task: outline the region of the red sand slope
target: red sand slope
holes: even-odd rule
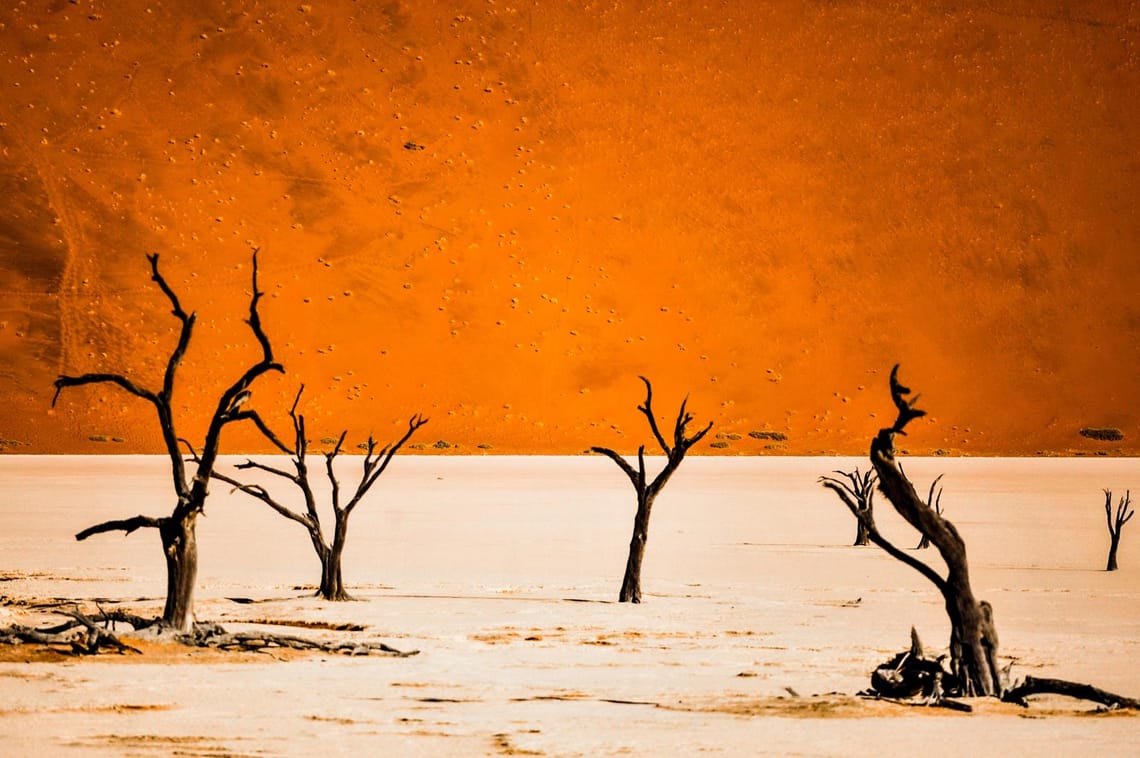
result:
[[[840,4],[636,2],[146,3],[58,2],[45,11],[8,4],[0,13],[0,260],[1,447],[13,452],[158,452],[160,441],[150,407],[110,387],[72,390],[49,412],[52,379],[59,373],[117,370],[157,387],[176,323],[149,278],[144,253],[158,250],[170,281],[200,320],[177,397],[185,436],[199,435],[220,384],[236,376],[257,351],[245,326],[251,247],[262,249],[263,319],[288,374],[256,386],[253,403],[265,416],[280,420],[300,382],[315,438],[350,429],[350,440],[395,436],[413,411],[433,417],[420,441],[446,440],[460,451],[570,453],[598,443],[630,450],[649,438],[635,406],[643,398],[638,373],[654,379],[660,415],[672,414],[685,392],[698,421],[714,420],[729,453],[859,453],[890,412],[885,376],[896,360],[932,414],[911,436],[912,450],[989,454],[1140,452],[1140,213],[1140,19],[1127,3]],[[1095,442],[1078,434],[1086,426],[1121,428],[1124,442]],[[241,430],[228,438],[231,451],[256,448],[256,437]],[[750,438],[749,431],[781,431],[787,443]]]

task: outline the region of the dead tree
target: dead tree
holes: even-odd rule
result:
[[[1126,491],[1126,495],[1121,498],[1114,514],[1112,506],[1112,491],[1105,489],[1105,510],[1108,529],[1111,541],[1106,566],[1106,571],[1114,571],[1118,569],[1117,554],[1122,528],[1132,517],[1135,511],[1130,508],[1130,491]]]
[[[345,590],[342,574],[342,557],[347,539],[349,516],[387,468],[393,457],[418,429],[429,421],[418,414],[409,419],[407,430],[401,438],[377,451],[377,442],[369,436],[360,479],[347,503],[342,504],[340,484],[334,473],[334,463],[342,448],[347,432],[343,431],[332,450],[324,453],[326,475],[331,487],[331,503],[334,519],[332,541],[325,537],[306,461],[308,450],[304,416],[296,413],[304,386],[298,392],[290,411],[295,443],[291,449],[267,428],[262,428],[262,432],[272,444],[292,458],[294,473],[251,460],[237,465],[237,469],[260,470],[292,482],[302,492],[305,511],[294,510],[283,504],[261,485],[245,483],[215,470],[213,478],[232,484],[237,490],[261,501],[281,515],[305,527],[322,566],[318,595],[328,601],[345,601],[353,599]]]
[[[937,515],[941,516],[943,512],[941,505],[942,488],[940,486],[935,494],[935,489],[944,474],[940,474],[931,484],[926,501],[927,506],[933,510]],[[928,549],[930,546],[930,541],[928,536],[923,534],[915,549]]]
[[[251,420],[260,428],[266,428],[256,412],[243,407],[249,398],[251,384],[265,372],[284,370],[274,359],[270,342],[262,328],[258,311],[258,303],[263,294],[257,287],[257,251],[253,252],[252,291],[247,322],[260,346],[261,357],[222,392],[210,421],[194,474],[189,476],[180,449],[171,402],[177,370],[188,348],[197,316],[184,311],[177,297],[158,270],[158,254],[148,254],[153,280],[171,303],[173,316],[180,322],[179,338],[167,361],[162,387],[158,392],[144,388],[125,376],[115,373],[91,373],[74,376],[61,375],[54,383],[56,391],[52,401],[53,408],[64,388],[89,384],[111,383],[152,404],[156,410],[172,472],[176,501],[170,515],[162,517],[138,516],[96,524],[78,533],[75,538],[79,541],[103,532],[122,531],[127,534],[144,527],[158,529],[165,557],[167,578],[166,599],[162,617],[162,624],[186,633],[193,625],[193,604],[197,567],[196,518],[203,510],[208,493],[207,485],[216,463],[222,432],[226,424],[245,419]]]
[[[844,478],[828,477],[822,477],[820,481],[830,488],[834,489],[838,487],[854,500],[860,510],[864,509],[869,513],[873,511],[873,500],[874,490],[877,480],[873,469],[861,474],[857,467],[853,472],[833,471]],[[853,546],[865,546],[871,543],[865,520],[857,517],[857,534]]]
[[[924,416],[925,412],[914,407],[917,397],[907,400],[910,390],[898,381],[898,365],[890,374],[890,391],[899,414],[891,427],[881,429],[870,445],[870,459],[879,479],[879,488],[898,513],[937,548],[947,567],[947,575],[943,577],[928,565],[894,546],[877,531],[871,510],[860,506],[840,487],[825,480],[823,484],[833,490],[856,516],[865,522],[871,540],[897,559],[914,568],[934,584],[943,596],[951,627],[950,660],[952,679],[946,689],[954,694],[1000,696],[1003,690],[1000,668],[997,663],[998,640],[990,605],[975,598],[970,583],[965,544],[954,525],[921,499],[896,462],[893,441],[897,434],[906,434],[905,427],[912,420]]]
[[[640,575],[648,532],[649,519],[654,501],[669,479],[679,466],[689,449],[706,435],[712,427],[712,422],[691,437],[686,437],[686,428],[693,418],[686,410],[687,398],[682,402],[674,425],[672,446],[668,443],[659,428],[652,407],[652,388],[648,379],[641,375],[640,380],[646,385],[646,401],[637,408],[646,416],[653,435],[666,457],[666,465],[651,482],[647,480],[645,464],[645,445],[640,446],[638,452],[638,466],[636,470],[620,455],[611,449],[593,446],[590,451],[610,457],[629,478],[636,491],[638,504],[625,572],[618,602],[641,603]]]

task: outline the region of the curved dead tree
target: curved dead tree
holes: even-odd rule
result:
[[[990,605],[975,598],[970,583],[965,544],[955,527],[921,499],[896,462],[893,442],[896,435],[904,434],[907,423],[926,414],[915,407],[916,398],[907,400],[910,390],[898,381],[898,365],[890,374],[890,388],[893,402],[898,410],[897,418],[891,427],[881,429],[870,445],[870,459],[879,479],[879,488],[898,513],[937,548],[947,567],[947,575],[943,577],[930,566],[897,548],[879,534],[869,508],[861,507],[840,487],[827,481],[822,482],[834,491],[867,527],[870,539],[894,557],[919,571],[935,585],[943,596],[951,627],[950,651],[952,682],[945,683],[946,689],[957,694],[1000,696],[1003,690],[1000,668],[997,664],[998,639]]]
[[[158,529],[166,561],[167,587],[162,624],[187,633],[193,625],[193,600],[197,569],[196,518],[203,510],[208,493],[207,484],[215,466],[223,429],[229,423],[245,419],[251,420],[260,428],[266,428],[256,412],[244,407],[250,396],[250,386],[262,373],[284,370],[274,359],[270,342],[262,328],[257,306],[263,293],[258,290],[257,250],[253,252],[252,291],[247,322],[261,349],[261,357],[222,392],[210,421],[194,474],[189,475],[182,457],[171,404],[177,370],[190,342],[196,320],[195,314],[184,311],[177,297],[159,271],[159,254],[147,255],[152,274],[151,278],[170,302],[173,316],[181,323],[179,338],[167,361],[162,388],[157,391],[144,388],[125,376],[113,373],[91,373],[75,376],[61,375],[54,383],[56,391],[52,401],[53,408],[64,388],[101,383],[113,384],[155,406],[171,468],[176,501],[170,514],[162,517],[138,516],[96,524],[78,533],[75,539],[83,540],[93,535],[113,531],[123,531],[126,535],[140,528]]]
[[[1105,510],[1108,529],[1110,536],[1110,545],[1106,567],[1106,571],[1114,571],[1118,569],[1117,554],[1122,528],[1132,517],[1135,511],[1130,508],[1130,491],[1126,491],[1126,495],[1120,500],[1114,514],[1112,506],[1112,491],[1105,489]]]
[[[668,443],[659,428],[652,407],[652,388],[649,380],[641,375],[640,380],[646,385],[646,401],[637,408],[646,416],[653,435],[666,457],[666,465],[651,482],[647,478],[645,463],[645,445],[640,446],[638,452],[638,466],[636,470],[620,455],[611,449],[593,446],[590,451],[605,455],[614,461],[629,478],[636,491],[638,504],[625,572],[618,602],[641,603],[640,577],[648,531],[649,520],[654,500],[679,466],[689,449],[706,435],[712,427],[712,422],[691,437],[686,436],[687,426],[694,419],[686,410],[687,398],[682,402],[674,424],[672,445]]]
[[[347,538],[349,517],[389,465],[392,459],[417,430],[429,421],[418,414],[409,419],[407,430],[400,439],[378,450],[376,441],[370,436],[368,440],[360,478],[347,502],[342,502],[340,484],[334,472],[334,463],[342,448],[347,432],[343,431],[332,450],[324,453],[326,475],[331,487],[331,503],[334,519],[332,540],[325,537],[306,461],[308,450],[304,416],[296,412],[304,387],[299,390],[289,413],[294,431],[294,445],[290,448],[267,428],[262,428],[263,435],[281,451],[291,456],[293,468],[292,472],[250,460],[237,465],[238,469],[263,471],[292,482],[302,493],[305,511],[293,510],[276,499],[262,485],[245,483],[216,471],[212,474],[214,478],[231,484],[238,490],[261,501],[281,515],[304,526],[321,563],[322,569],[318,595],[328,601],[346,601],[352,599],[345,589],[342,574],[342,557]]]
[[[859,510],[866,510],[869,514],[873,512],[873,500],[874,490],[877,480],[875,472],[871,469],[862,474],[857,467],[853,472],[834,471],[839,477],[821,477],[819,481],[835,491],[842,491],[855,502]],[[857,533],[853,546],[865,546],[870,544],[870,536],[864,519],[857,517]]]

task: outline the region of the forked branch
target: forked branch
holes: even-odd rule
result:
[[[667,443],[660,430],[657,423],[656,417],[652,409],[652,389],[650,381],[644,376],[639,376],[639,379],[646,385],[646,399],[643,405],[638,405],[638,410],[646,416],[651,430],[661,449],[667,456],[671,455],[671,448]],[[683,402],[681,408],[682,414],[684,411],[684,403]]]
[[[429,419],[420,414],[416,414],[409,418],[407,429],[400,439],[382,448],[379,452],[375,451],[377,443],[370,434],[367,444],[367,450],[363,463],[363,473],[352,499],[345,507],[345,512],[351,512],[376,481],[385,471],[393,458],[398,452],[419,429],[428,423]],[[336,481],[332,476],[332,459],[340,449],[347,432],[343,432],[334,451],[326,456],[330,478],[336,487]]]
[[[1103,491],[1106,497],[1105,506],[1106,518],[1110,535],[1118,539],[1122,528],[1134,515],[1135,511],[1130,508],[1130,491],[1126,491],[1126,495],[1120,499],[1114,516],[1112,506],[1112,491],[1107,489]]]
[[[637,471],[626,461],[624,457],[612,449],[598,446],[594,446],[590,448],[591,452],[604,455],[612,460],[617,464],[630,480],[636,490],[640,493],[644,486],[645,475],[644,460],[644,445],[639,447],[638,457],[640,465]]]

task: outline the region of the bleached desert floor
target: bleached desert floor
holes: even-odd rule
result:
[[[420,654],[406,658],[228,654],[149,645],[142,655],[31,661],[17,651],[0,649],[0,755],[412,755],[971,754],[1136,754],[1139,720],[1129,713],[1091,714],[1085,705],[1059,698],[1038,699],[1029,710],[980,701],[970,715],[859,700],[872,667],[907,646],[912,623],[929,648],[945,648],[949,630],[936,589],[876,548],[853,548],[854,519],[815,479],[834,469],[865,465],[865,460],[825,458],[688,458],[656,503],[643,575],[644,604],[616,604],[634,510],[633,490],[615,465],[601,457],[405,457],[399,458],[353,517],[344,574],[359,602],[327,604],[308,596],[319,567],[303,529],[218,484],[200,527],[199,617],[229,628],[379,640]],[[918,459],[904,465],[920,488],[945,471],[943,506],[967,541],[976,593],[993,604],[1004,659],[1014,659],[1013,673],[1081,680],[1135,698],[1140,690],[1140,526],[1125,527],[1118,573],[1102,571],[1108,545],[1101,488],[1140,490],[1140,464],[1134,459]],[[158,614],[165,580],[155,533],[105,534],[77,544],[73,533],[100,520],[170,511],[168,462],[162,457],[64,457],[0,456],[0,624],[53,622],[52,600]],[[883,502],[877,511],[881,530],[909,548],[918,541]],[[355,623],[366,628],[354,633],[289,627],[288,622]],[[346,459],[341,481],[352,481],[355,462]]]

